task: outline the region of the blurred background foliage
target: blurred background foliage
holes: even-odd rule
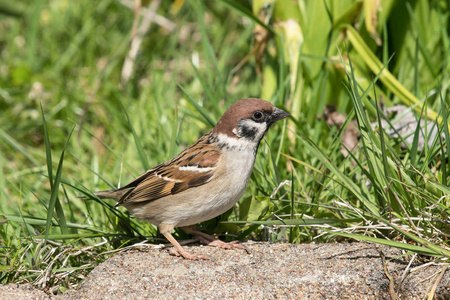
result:
[[[241,238],[297,242],[328,241],[338,233],[343,236],[385,243],[414,252],[448,258],[449,217],[448,122],[449,86],[449,2],[444,0],[345,0],[295,1],[289,0],[219,1],[43,0],[11,1],[0,1],[0,215],[0,241],[1,282],[30,281],[41,287],[53,286],[57,292],[75,283],[108,252],[158,234],[153,226],[127,217],[125,209],[115,210],[113,201],[82,201],[74,195],[123,185],[147,169],[172,157],[210,129],[230,104],[241,98],[260,97],[290,111],[293,117],[282,125],[275,126],[262,143],[249,187],[237,206],[224,215],[201,225],[204,230],[221,234],[224,239]],[[412,142],[403,147],[404,138],[390,137],[379,126],[382,119],[393,128],[410,110],[414,110]],[[351,138],[361,141],[353,151],[340,139],[355,125]],[[389,115],[385,107],[405,106],[396,117]],[[435,136],[417,126],[418,122],[422,125],[434,124]],[[419,139],[426,139],[421,149]]]

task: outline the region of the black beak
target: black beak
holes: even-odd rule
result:
[[[291,116],[290,114],[285,111],[282,110],[278,108],[275,108],[275,112],[272,113],[271,118],[271,123],[273,123],[277,121],[288,117]]]

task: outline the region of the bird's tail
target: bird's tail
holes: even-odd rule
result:
[[[99,198],[102,199],[113,199],[119,202],[126,193],[130,191],[127,189],[125,190],[113,190],[94,192],[93,194]],[[83,199],[87,199],[88,197],[84,195],[81,195],[76,197]]]

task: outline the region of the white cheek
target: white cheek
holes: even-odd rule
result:
[[[258,128],[257,140],[260,140],[263,136],[267,130],[267,122],[259,123],[254,122],[254,127]]]
[[[242,120],[240,123],[241,126],[246,126],[244,127],[255,129],[256,134],[254,140],[257,141],[261,140],[267,129],[267,123],[265,122],[258,123],[250,119],[245,119],[247,120]]]
[[[257,130],[264,133],[266,131],[267,127],[267,123],[265,122],[263,122],[259,123],[252,120],[245,120],[245,122],[244,123],[249,126],[255,128],[259,129]]]

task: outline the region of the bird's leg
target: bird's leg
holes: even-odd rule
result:
[[[170,224],[161,224],[158,226],[160,231],[174,247],[169,249],[169,254],[176,256],[181,256],[185,258],[186,259],[194,260],[205,259],[209,259],[209,257],[204,255],[192,254],[186,251],[177,241],[172,235],[171,232],[173,230],[174,226]]]
[[[181,227],[181,229],[187,233],[195,236],[198,237],[200,242],[207,245],[221,248],[226,249],[238,248],[243,249],[248,253],[250,253],[250,250],[246,247],[244,245],[240,244],[236,241],[230,242],[229,243],[221,241],[213,236],[207,234],[196,230],[194,225],[190,226]]]

